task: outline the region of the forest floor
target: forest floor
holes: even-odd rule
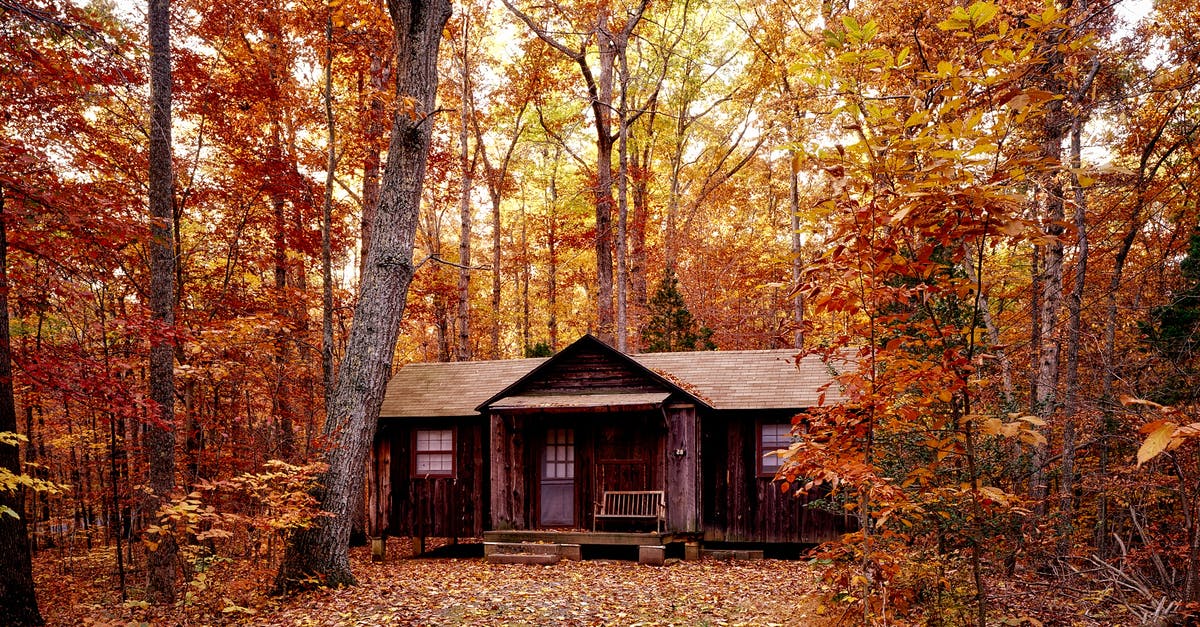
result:
[[[550,566],[492,565],[482,560],[480,544],[441,547],[415,559],[407,554],[408,542],[392,541],[386,563],[372,563],[365,548],[352,549],[351,560],[359,585],[351,588],[319,589],[281,598],[266,595],[274,574],[274,564],[252,558],[201,560],[174,606],[150,606],[143,601],[144,572],[132,571],[126,577],[129,601],[121,601],[112,547],[68,555],[57,549],[43,551],[33,563],[39,604],[48,626],[94,627],[246,625],[269,627],[362,627],[416,625],[457,626],[635,626],[828,626],[852,621],[847,600],[822,579],[823,568],[804,560],[721,561],[712,559],[688,562],[673,560],[659,568],[621,559],[566,560]],[[1031,572],[1026,576],[987,582],[993,602],[989,625],[1067,625],[1085,627],[1142,624],[1105,589],[1073,588]],[[957,613],[942,618],[949,625],[969,622],[969,603],[962,603]],[[907,617],[914,625],[925,622],[917,615]]]
[[[828,622],[816,570],[804,561],[772,560],[732,562],[708,559],[692,562],[672,560],[664,567],[643,566],[632,561],[600,559],[561,562],[551,566],[489,565],[482,558],[392,557],[382,564],[372,563],[365,549],[352,550],[352,564],[360,585],[352,588],[321,589],[281,599],[265,595],[272,571],[265,567],[254,568],[248,560],[220,560],[212,563],[187,586],[188,595],[176,607],[156,608],[139,601],[121,602],[117,593],[113,552],[101,550],[77,558],[64,569],[61,558],[48,553],[34,563],[40,602],[47,625],[223,625],[302,626],[453,625],[818,625]],[[130,598],[140,598],[141,575],[129,575]]]

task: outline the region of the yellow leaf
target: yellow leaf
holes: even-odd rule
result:
[[[1156,429],[1148,436],[1139,449],[1137,454],[1138,466],[1142,465],[1159,454],[1167,448],[1176,429],[1176,424],[1169,422],[1163,422],[1163,424]]]
[[[948,403],[952,401],[952,393],[948,390],[943,390],[938,393],[938,398],[943,402]]]

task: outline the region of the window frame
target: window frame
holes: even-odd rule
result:
[[[785,449],[795,440],[795,436],[790,434],[795,425],[788,420],[780,421],[758,420],[756,424],[755,437],[756,463],[756,473],[759,478],[766,478],[775,479],[778,469],[782,467],[782,460],[775,455],[776,464],[772,469],[765,468],[766,454],[778,450]],[[764,446],[763,437],[763,428],[769,425],[786,427],[788,435],[786,445],[768,448]]]
[[[412,476],[416,478],[456,478],[457,466],[457,447],[458,443],[456,427],[421,427],[413,429],[411,438],[412,446],[411,460]],[[419,450],[419,432],[444,432],[450,432],[450,449],[424,450]],[[448,471],[426,472],[419,472],[418,467],[418,462],[422,454],[448,454],[450,458],[450,467]]]

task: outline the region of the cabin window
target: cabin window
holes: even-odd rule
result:
[[[773,452],[782,449],[786,449],[794,442],[791,423],[759,423],[758,451],[759,476],[774,477],[776,473],[782,464],[782,459]]]
[[[414,460],[415,475],[419,476],[442,477],[454,477],[454,449],[455,441],[453,429],[418,429],[415,433]]]

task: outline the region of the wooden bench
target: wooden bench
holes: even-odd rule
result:
[[[600,519],[656,519],[656,531],[661,533],[662,527],[665,522],[666,513],[665,496],[663,491],[604,491],[600,502],[596,503],[593,520],[593,533],[596,529],[596,522]]]

